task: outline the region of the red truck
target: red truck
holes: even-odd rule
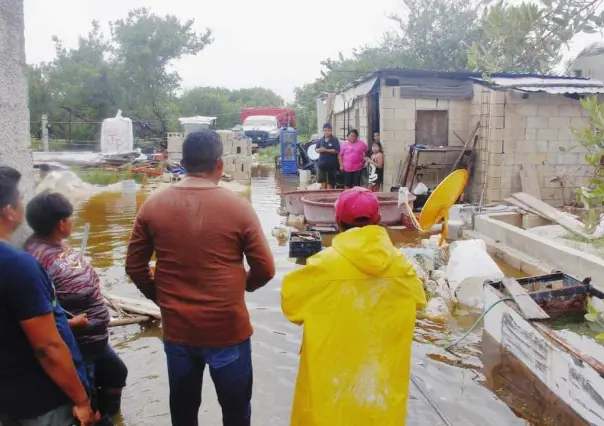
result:
[[[246,136],[252,139],[253,146],[262,147],[272,145],[276,145],[279,143],[280,133],[282,128],[294,128],[296,124],[294,112],[290,108],[276,107],[252,107],[250,108],[244,108],[241,112],[241,116],[240,121]]]
[[[243,125],[246,119],[251,116],[272,116],[276,118],[281,127],[289,127],[296,128],[296,123],[294,111],[288,108],[282,107],[249,107],[247,108],[243,108],[241,112],[240,123]]]

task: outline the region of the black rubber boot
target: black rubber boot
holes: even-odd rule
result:
[[[102,415],[108,415],[110,418],[116,415],[120,412],[121,406],[121,394],[108,394],[99,389],[98,396],[98,408]]]
[[[102,415],[100,420],[94,424],[96,425],[94,426],[114,426],[114,424],[111,418],[108,414],[103,414],[105,415]]]

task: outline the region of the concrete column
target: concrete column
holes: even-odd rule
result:
[[[50,151],[49,146],[49,138],[48,123],[48,119],[46,114],[43,114],[41,118],[41,126],[43,149],[44,152],[48,152]]]
[[[26,200],[32,196],[34,189],[33,169],[30,148],[28,94],[25,55],[24,18],[23,0],[0,0],[0,164],[8,165],[17,168],[23,175],[21,190],[24,194]],[[23,227],[21,231],[15,240],[16,245],[22,243],[29,230]]]

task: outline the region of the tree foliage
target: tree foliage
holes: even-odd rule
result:
[[[513,71],[549,73],[561,60],[561,52],[578,33],[594,33],[604,28],[604,12],[598,13],[603,0],[541,0],[537,2],[524,2],[520,4],[507,3],[501,0],[485,8],[480,25],[485,41],[474,43],[469,55],[469,67],[489,72],[500,71]]]
[[[225,88],[203,87],[199,87],[184,92],[180,100],[180,112],[181,116],[213,116],[217,117],[217,128],[230,128],[239,123],[241,109],[247,107],[274,106],[283,106],[284,100],[269,89],[261,88],[257,88],[230,90]]]
[[[489,73],[494,71],[539,72],[545,73],[551,71],[561,60],[560,53],[579,32],[592,33],[604,29],[604,12],[597,13],[604,0],[540,0],[518,3],[511,0],[494,0],[462,2],[454,0],[402,0],[403,11],[390,15],[397,29],[387,33],[378,45],[360,47],[350,57],[325,60],[322,64],[324,69],[318,80],[296,89],[295,108],[301,116],[316,120],[315,109],[315,99],[323,92],[338,91],[356,79],[375,69],[389,67],[399,67],[432,70],[475,70]]]
[[[65,48],[59,39],[54,38],[56,54],[53,61],[29,67],[30,99],[30,108],[32,120],[32,135],[40,134],[38,121],[43,113],[49,114],[49,121],[54,122],[53,133],[67,137],[66,122],[78,117],[81,121],[98,123],[105,118],[114,116],[118,109],[135,120],[139,135],[161,137],[168,129],[169,121],[178,111],[178,91],[180,87],[180,76],[169,67],[176,60],[185,55],[195,55],[212,41],[210,30],[198,35],[193,29],[194,20],[182,22],[174,16],[157,16],[145,8],[132,10],[126,18],[110,23],[111,34],[108,38],[101,32],[99,22],[93,22],[91,31],[85,36],[80,37],[76,48]],[[83,125],[70,126],[72,139],[91,141],[97,140],[100,126]]]
[[[604,135],[601,130],[604,129],[604,104],[599,103],[597,96],[592,96],[581,100],[582,106],[589,116],[590,120],[590,126],[582,129],[575,128],[571,129],[579,145],[586,150],[585,158],[587,162],[591,167],[591,172],[586,186],[581,188],[578,194],[578,198],[586,208],[588,212],[588,216],[585,221],[589,231],[593,232],[599,220],[599,216],[596,212],[595,208],[604,205]]]

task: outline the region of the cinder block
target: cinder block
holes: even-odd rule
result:
[[[394,119],[395,117],[395,110],[393,109],[388,109],[383,109],[380,114],[380,118],[385,119]]]
[[[547,117],[527,117],[527,129],[548,129],[549,127],[549,118]]]
[[[538,116],[541,117],[549,117],[556,116],[556,117],[560,115],[560,110],[558,105],[539,105],[538,108]]]
[[[582,129],[588,127],[589,125],[589,119],[586,117],[578,118],[580,117],[572,117],[571,119],[570,126],[578,129]]]
[[[437,109],[437,100],[427,99],[417,99],[415,104],[415,108],[418,110],[424,110]]]
[[[579,164],[579,154],[566,152],[564,156],[564,164],[567,165],[575,165]]]
[[[555,129],[568,129],[570,125],[571,118],[567,116],[564,117],[562,116],[558,117],[551,117],[549,118],[549,122],[550,128]]]
[[[560,115],[562,116],[575,117],[582,117],[582,111],[583,109],[579,103],[575,105],[566,105],[560,106]]]
[[[537,141],[536,143],[537,149],[537,153],[548,153],[549,151],[549,142],[547,141]]]
[[[400,108],[393,110],[393,116],[392,118],[399,120],[410,120],[414,122],[415,122],[416,117],[416,113],[415,109],[407,108]]]
[[[394,87],[390,87],[382,85],[380,91],[380,97],[383,98],[393,98],[396,90]]]
[[[501,140],[491,140],[489,141],[488,150],[489,153],[503,153],[503,140],[499,139]]]
[[[448,110],[450,106],[449,100],[437,99],[436,102],[436,109],[442,110],[444,109]]]
[[[537,116],[538,114],[538,107],[537,105],[527,104],[522,104],[517,106],[516,111],[519,114],[525,116]]]
[[[505,105],[503,104],[494,104],[496,105],[491,105],[490,112],[491,116],[495,116],[502,117],[505,115]]]
[[[415,143],[415,133],[414,131],[406,130],[402,130],[400,131],[396,131],[395,134],[395,140],[397,141],[401,141],[407,144],[411,144]]]
[[[554,128],[548,128],[544,129],[538,129],[538,140],[552,140],[557,141],[558,139],[558,129]]]
[[[505,120],[503,116],[499,117],[493,116],[491,116],[489,122],[489,126],[493,129],[502,129],[504,128]]]
[[[571,130],[568,128],[564,129],[559,129],[558,132],[558,140],[561,141],[574,141],[575,137]]]

